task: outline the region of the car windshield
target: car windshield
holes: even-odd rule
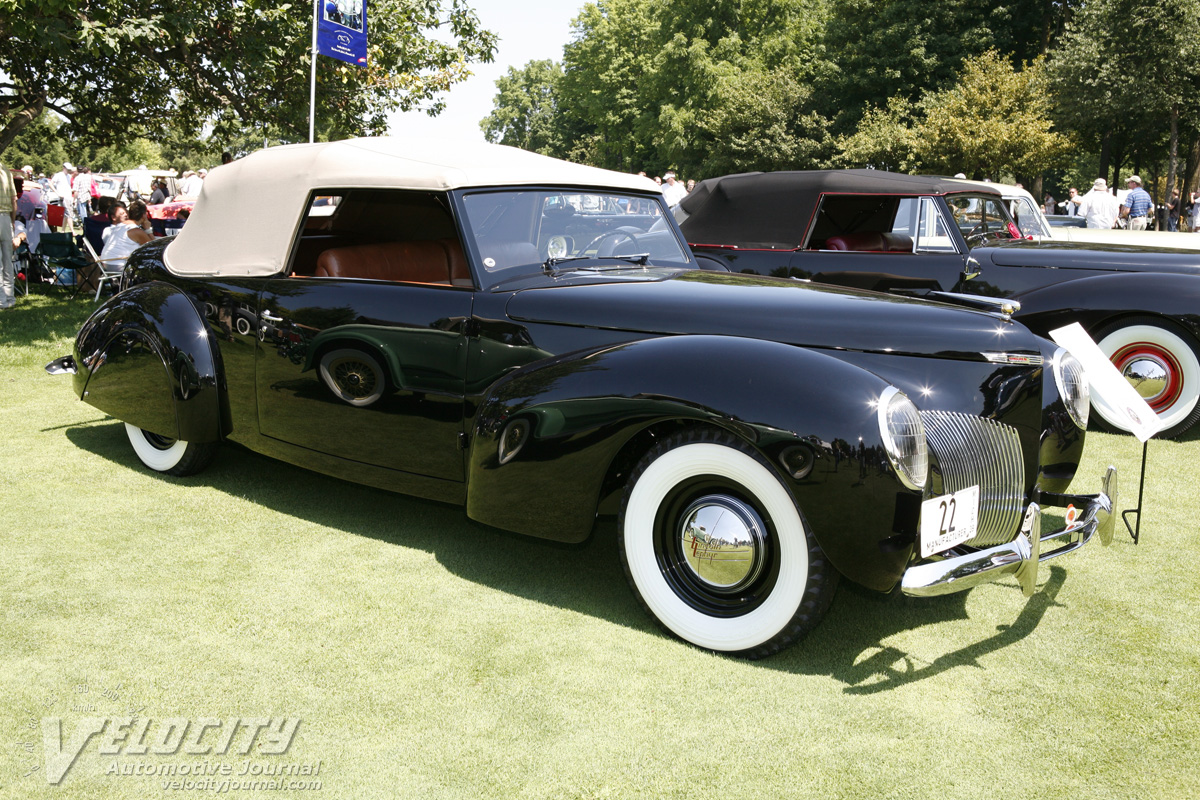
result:
[[[974,246],[987,239],[1000,239],[1021,238],[1020,233],[1005,203],[1001,198],[990,195],[954,195],[947,197],[947,203],[954,216],[956,224],[969,246]]]
[[[626,267],[630,265],[685,266],[691,263],[659,197],[604,191],[532,189],[470,192],[463,199],[468,230],[478,250],[484,270],[489,274],[507,270],[502,279],[521,273],[568,267],[595,268],[602,266]]]
[[[1008,200],[1012,214],[1021,233],[1027,236],[1040,236],[1049,237],[1048,224],[1045,219],[1042,210],[1035,205],[1030,197],[1019,196]]]

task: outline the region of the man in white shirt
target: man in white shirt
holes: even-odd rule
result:
[[[673,172],[669,171],[664,175],[663,195],[668,207],[673,207],[679,203],[687,194],[686,188],[676,180],[676,176]]]
[[[51,177],[51,188],[59,197],[58,202],[65,207],[67,218],[73,217],[74,200],[73,195],[73,181],[76,170],[70,162],[63,162],[63,169]]]
[[[1111,229],[1114,225],[1118,216],[1120,207],[1118,200],[1108,190],[1106,182],[1103,178],[1099,178],[1094,181],[1092,190],[1085,194],[1079,204],[1079,215],[1084,216],[1087,228],[1102,229]]]

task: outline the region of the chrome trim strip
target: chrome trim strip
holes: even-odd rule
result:
[[[900,589],[905,595],[920,597],[937,596],[965,590],[1011,575],[1018,577],[1027,596],[1036,586],[1036,570],[1040,562],[1078,550],[1099,533],[1102,545],[1110,544],[1115,521],[1116,469],[1110,465],[1102,481],[1102,486],[1115,492],[1111,496],[1105,491],[1086,497],[1088,504],[1074,525],[1034,538],[1021,531],[1013,541],[987,549],[910,567],[902,576]],[[1024,521],[1026,525],[1036,525],[1040,509],[1036,504],[1030,504]],[[1042,555],[1040,551],[1042,544],[1065,541],[1068,545]]]

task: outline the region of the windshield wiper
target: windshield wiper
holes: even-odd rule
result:
[[[594,256],[578,255],[572,256],[550,257],[543,264],[544,271],[548,273],[552,272],[556,266],[563,263],[584,260],[596,260],[615,259],[644,266],[648,264],[650,253],[643,253],[623,255]],[[574,267],[581,271],[603,271],[605,267]]]
[[[543,263],[543,270],[550,273],[557,265],[568,262],[590,258],[588,256],[580,255],[574,256],[552,256],[548,258]]]

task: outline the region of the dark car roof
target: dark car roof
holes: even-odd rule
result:
[[[798,220],[808,222],[822,193],[941,195],[963,192],[1001,194],[976,184],[945,177],[915,176],[878,170],[855,169],[851,170],[756,172],[730,175],[701,181],[679,204],[688,216],[680,225],[688,241],[699,244],[723,244],[747,247],[762,246],[795,246],[795,242],[788,243],[788,231],[794,231]],[[702,238],[693,237],[693,232],[702,233]]]

